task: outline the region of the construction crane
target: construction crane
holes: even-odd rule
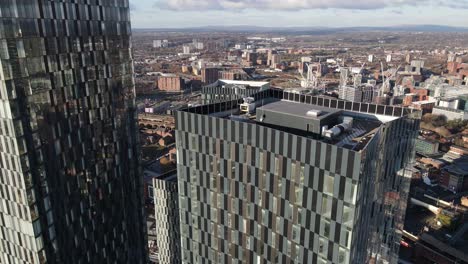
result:
[[[401,64],[397,67],[396,71],[389,77],[386,77],[384,73],[384,66],[382,61],[380,61],[381,65],[382,76],[383,84],[381,91],[385,92],[389,92],[390,88],[390,80],[394,78],[402,66]]]

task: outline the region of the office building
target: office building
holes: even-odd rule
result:
[[[0,6],[0,138],[0,219],[0,263],[146,263],[146,224],[143,207],[142,180],[139,165],[139,153],[131,45],[131,27],[128,1],[73,1],[30,0],[26,1],[1,1]]]
[[[243,98],[248,97],[262,91],[266,90],[270,88],[270,83],[268,82],[247,81],[227,80],[219,80],[213,84],[207,85],[202,87],[202,92],[201,96],[203,104],[210,104],[225,101],[229,101]]]
[[[218,77],[220,70],[219,68],[202,68],[201,71],[202,83],[206,85],[208,85],[214,83],[218,80]]]
[[[397,263],[410,179],[403,170],[414,157],[414,140],[418,134],[420,113],[406,108],[352,102],[298,94],[271,89],[253,95],[254,100],[235,100],[185,109],[176,113],[176,142],[177,146],[182,263]]]
[[[158,249],[158,262],[164,264],[174,264],[181,263],[180,246],[179,210],[178,202],[178,190],[177,175],[172,173],[167,173],[153,179],[153,190],[155,214],[155,220],[156,242]]]
[[[339,89],[339,98],[345,100],[353,102],[359,102],[370,103],[373,101],[374,93],[374,86],[367,84],[363,84],[365,85],[353,86],[341,86]]]

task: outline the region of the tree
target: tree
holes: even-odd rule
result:
[[[455,119],[457,120],[451,120],[447,122],[446,127],[450,130],[455,133],[457,133],[463,130],[468,124],[468,122],[460,119]]]
[[[444,137],[448,137],[452,135],[450,131],[447,128],[443,127],[437,127],[436,129],[435,127],[435,132],[441,136]]]

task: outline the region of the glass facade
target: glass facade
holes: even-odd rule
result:
[[[128,0],[103,1],[99,0],[1,0],[0,5],[0,210],[0,263],[146,263],[146,226],[143,209],[142,181],[140,173],[131,46],[131,33]]]
[[[182,253],[182,263],[396,263],[409,185],[407,180],[400,172],[414,157],[413,148],[419,125],[420,113],[406,109],[347,102],[287,93],[275,89],[255,94],[257,100],[267,101],[277,99],[306,104],[317,105],[374,115],[391,115],[393,121],[386,122],[373,132],[372,140],[359,151],[298,135],[278,128],[260,125],[254,122],[242,122],[216,116],[217,113],[237,108],[242,100],[192,108],[176,113],[177,133],[179,197]]]
[[[179,217],[178,194],[178,185],[176,176],[167,178],[160,177],[153,179],[153,183],[155,220],[156,242],[158,250],[158,257],[159,263],[165,263],[176,264],[181,263],[180,254],[180,234]]]

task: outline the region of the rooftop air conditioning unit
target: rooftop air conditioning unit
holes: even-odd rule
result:
[[[255,99],[251,97],[248,97],[243,99],[244,101],[245,102],[240,105],[240,112],[244,114],[250,114],[254,113],[254,112],[256,108]]]

